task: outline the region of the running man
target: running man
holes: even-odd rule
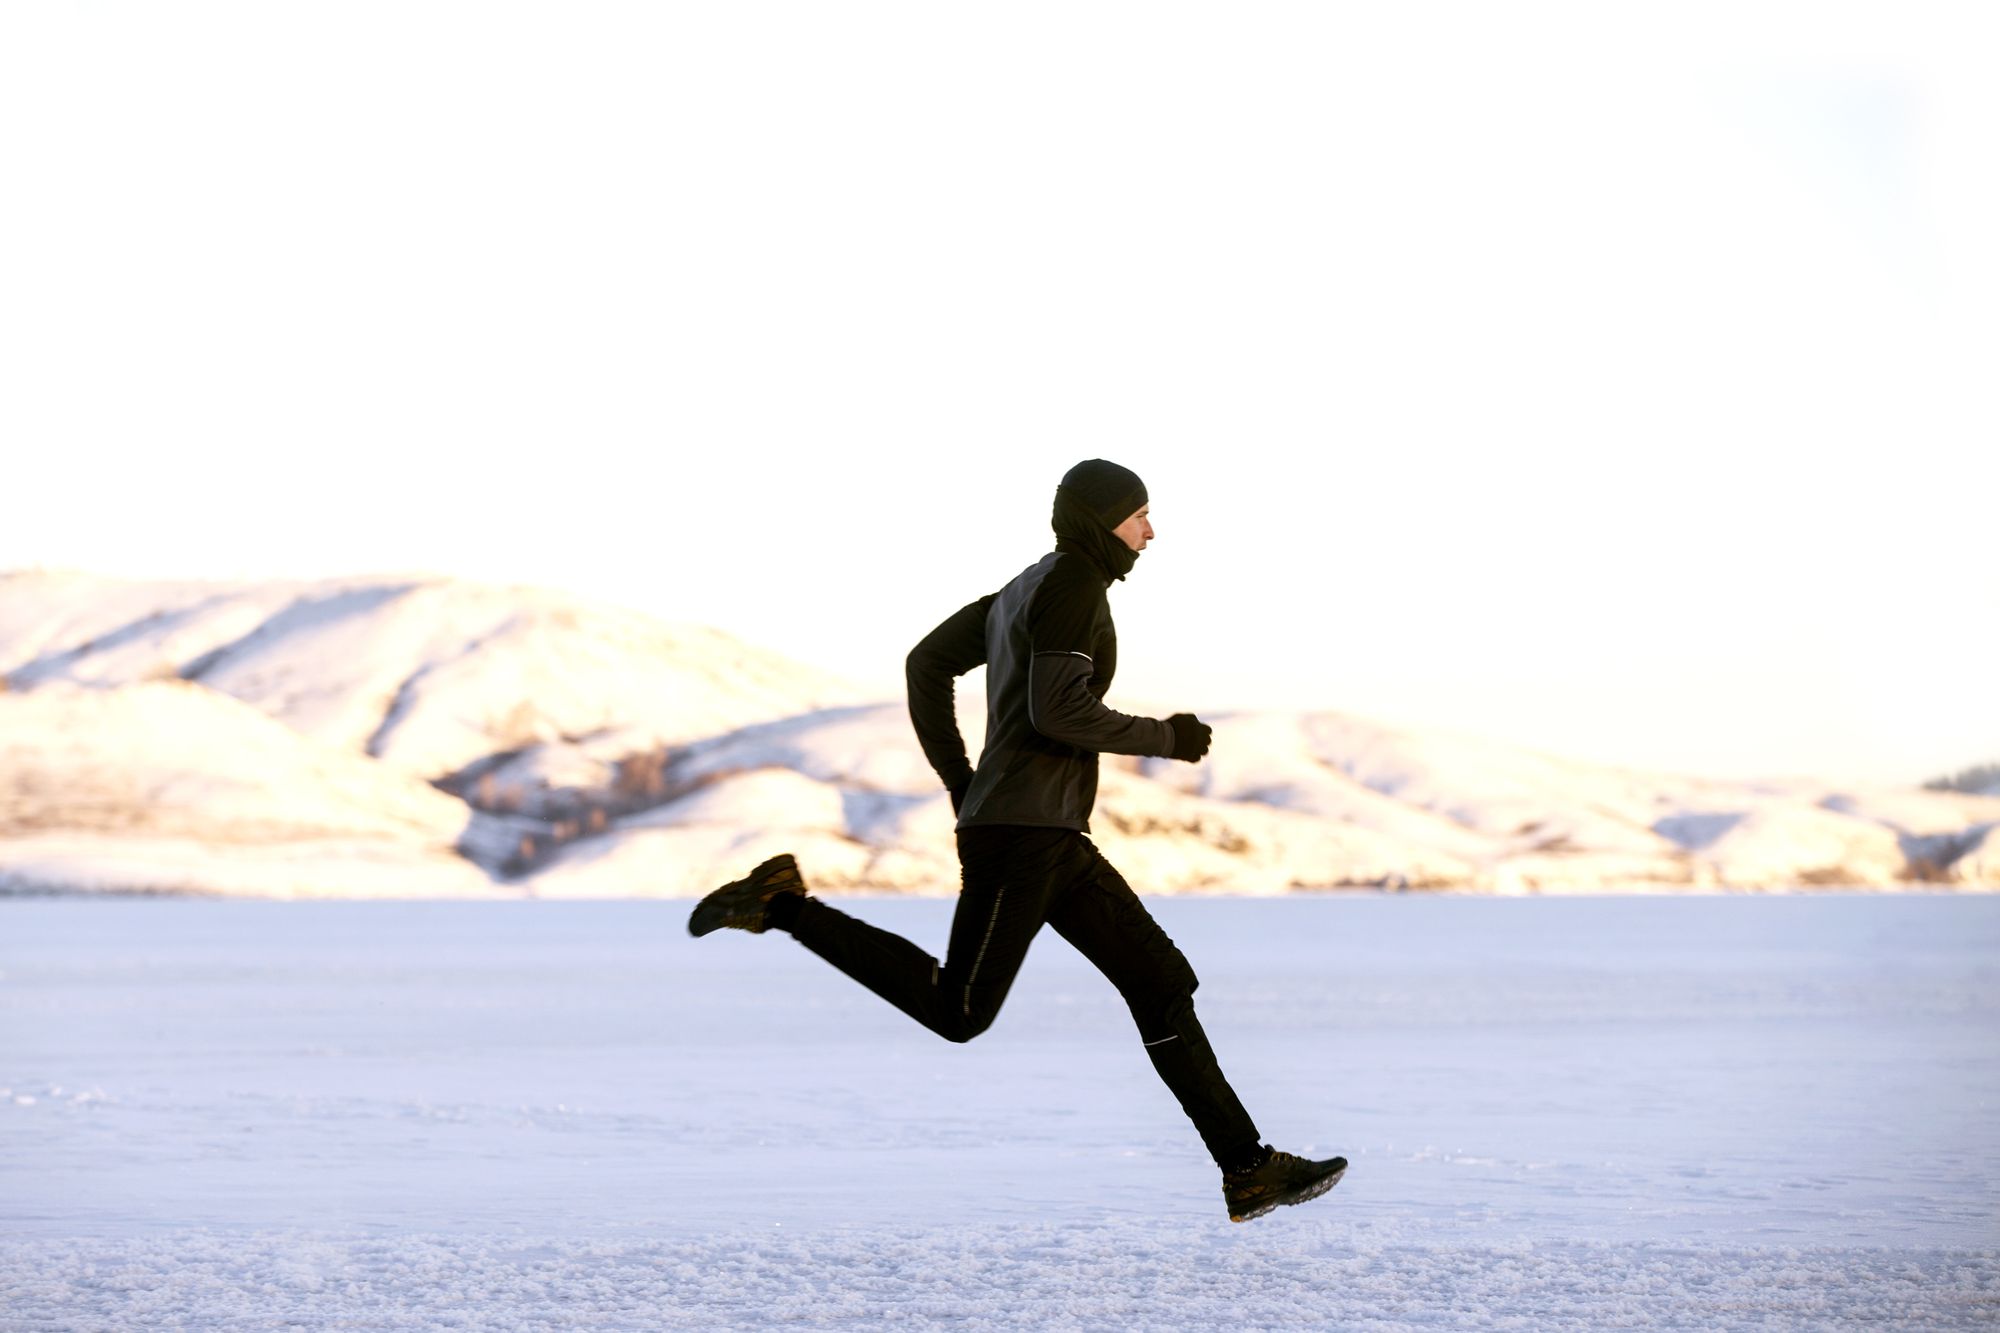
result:
[[[999,590],[958,610],[923,639],[907,657],[908,706],[918,739],[954,802],[962,881],[945,960],[810,896],[793,855],[780,855],[701,900],[688,924],[696,937],[727,926],[758,933],[777,927],[936,1034],[955,1042],[969,1041],[992,1025],[1034,937],[1045,923],[1073,945],[1118,988],[1136,1022],[1145,1051],[1219,1165],[1229,1216],[1239,1222],[1322,1195],[1342,1178],[1346,1159],[1309,1160],[1268,1148],[1224,1077],[1194,1011],[1195,974],[1182,954],[1088,837],[1101,753],[1166,757],[1197,764],[1209,749],[1211,729],[1189,713],[1158,719],[1119,714],[1102,703],[1116,669],[1116,639],[1106,591],[1129,573],[1154,534],[1145,486],[1134,472],[1106,460],[1087,460],[1068,471],[1057,490],[1052,520],[1057,547]],[[955,678],[983,664],[987,669],[988,727],[979,765],[970,764],[954,711]]]

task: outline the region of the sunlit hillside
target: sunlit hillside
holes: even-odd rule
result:
[[[0,576],[0,883],[15,891],[156,891],[277,896],[681,896],[699,893],[780,849],[796,852],[812,884],[831,891],[952,892],[956,882],[950,805],[921,756],[901,701],[869,701],[839,680],[706,628],[676,626],[553,592],[429,578],[233,584],[144,582],[38,573]],[[1517,893],[2000,885],[2000,797],[1908,788],[1863,789],[1808,781],[1727,782],[1586,764],[1457,735],[1392,728],[1337,712],[1220,715],[1205,763],[1107,758],[1092,834],[1142,892],[1260,894],[1354,886]],[[972,697],[960,721],[975,755],[984,722]]]

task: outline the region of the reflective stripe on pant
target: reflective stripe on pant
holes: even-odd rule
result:
[[[1224,1078],[1194,1012],[1192,995],[1199,983],[1185,958],[1118,873],[1085,835],[1071,830],[992,826],[959,833],[962,887],[943,964],[904,938],[870,925],[812,898],[803,905],[791,932],[802,944],[948,1041],[966,1042],[991,1027],[1039,929],[1048,924],[1096,966],[1119,990],[1134,1018],[1147,1054],[1218,1162],[1235,1157],[1258,1142],[1257,1130]]]

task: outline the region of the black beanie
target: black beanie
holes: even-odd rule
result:
[[[1092,459],[1079,463],[1066,473],[1061,484],[1108,528],[1115,528],[1148,503],[1145,485],[1137,474],[1117,464],[1101,459]]]

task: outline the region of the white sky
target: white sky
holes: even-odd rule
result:
[[[1993,36],[1975,6],[621,4],[13,5],[0,12],[0,565],[230,576],[428,570],[562,587],[721,627],[896,693],[903,653],[934,622],[1039,556],[1055,480],[1079,457],[1112,457],[1147,478],[1160,540],[1115,593],[1124,707],[1324,707],[1472,731],[1578,755],[1688,771],[1914,780],[2000,755],[2000,409],[2000,170]]]

